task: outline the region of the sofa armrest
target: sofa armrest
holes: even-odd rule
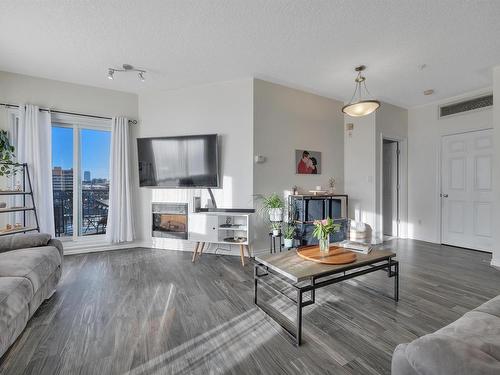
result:
[[[61,262],[63,261],[63,257],[64,253],[63,245],[61,241],[57,239],[51,239],[49,240],[47,245],[56,247],[60,254],[61,258]]]
[[[18,249],[45,246],[47,246],[51,238],[51,234],[38,233],[33,234],[20,234],[0,237],[0,253]]]
[[[406,348],[409,344],[399,344],[395,349],[392,359],[391,372],[392,375],[419,375],[415,370],[410,364],[406,356]]]

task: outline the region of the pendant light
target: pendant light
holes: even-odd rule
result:
[[[366,66],[362,65],[355,68],[355,71],[358,72],[355,80],[356,84],[354,93],[349,103],[342,108],[342,112],[352,117],[360,117],[368,115],[372,113],[377,110],[380,106],[380,102],[378,100],[370,99],[363,99],[362,88],[366,93],[365,98],[371,97],[366,85],[366,78],[362,76],[362,72],[366,69]]]

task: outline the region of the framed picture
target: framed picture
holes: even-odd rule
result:
[[[295,150],[295,162],[296,174],[321,174],[321,152],[305,150]]]

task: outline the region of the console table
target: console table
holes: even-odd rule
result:
[[[193,252],[192,263],[201,256],[207,243],[233,245],[239,245],[241,264],[245,266],[245,249],[249,258],[250,252],[249,246],[251,242],[252,234],[251,216],[254,211],[253,209],[210,209],[210,211],[201,209],[203,210],[189,214],[188,223],[189,231],[188,240],[196,242]]]
[[[332,265],[317,263],[300,258],[295,251],[291,251],[269,255],[256,256],[254,268],[254,303],[282,327],[291,337],[296,346],[301,345],[302,335],[302,309],[315,303],[315,294],[316,290],[326,286],[380,270],[386,271],[389,278],[394,278],[394,300],[399,301],[399,264],[394,258],[396,254],[387,250],[374,250],[368,254],[357,254],[357,260],[353,263],[342,265]],[[297,315],[295,324],[275,308],[263,301],[258,301],[258,289],[260,283],[264,283],[266,288],[290,300],[296,305]],[[265,280],[272,274],[276,275],[296,292],[295,299]],[[304,294],[308,294],[308,298],[304,300]]]

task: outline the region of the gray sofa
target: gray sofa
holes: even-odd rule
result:
[[[392,360],[392,375],[444,375],[448,374],[457,375],[500,375],[500,295],[464,315],[456,321],[434,333],[423,336],[407,344],[401,344],[396,347]]]
[[[43,301],[51,297],[61,276],[63,256],[63,249],[62,244],[59,240],[51,239],[50,235],[37,233],[0,237],[0,357],[4,354],[26,327],[27,322],[31,318]]]

